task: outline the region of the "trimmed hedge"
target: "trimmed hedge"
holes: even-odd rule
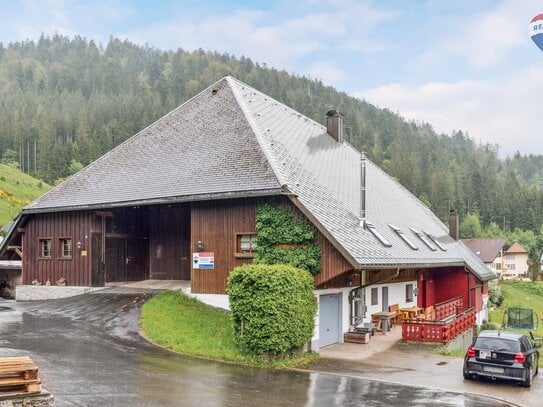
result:
[[[235,268],[229,276],[227,292],[229,296],[235,342],[242,352],[255,355],[268,354],[278,354],[300,347],[309,342],[312,337],[317,306],[313,292],[313,278],[307,271],[288,265],[274,265],[252,264]]]

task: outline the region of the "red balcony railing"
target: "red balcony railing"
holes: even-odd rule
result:
[[[405,320],[402,324],[402,339],[405,341],[431,342],[438,343],[445,343],[453,339],[460,334],[476,324],[476,313],[474,308],[463,309],[459,308],[459,314],[455,315],[449,315],[446,321],[435,320],[431,321],[425,320]]]
[[[440,320],[444,319],[452,315],[458,315],[457,307],[463,307],[463,298],[464,297],[460,296],[455,298],[439,303],[434,306],[435,310],[435,319]]]

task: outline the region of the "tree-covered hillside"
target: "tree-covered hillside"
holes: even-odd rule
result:
[[[438,216],[445,220],[449,208],[457,209],[461,214],[478,213],[483,225],[494,223],[507,230],[518,228],[538,232],[543,222],[543,195],[541,187],[543,156],[516,156],[506,160],[499,159],[496,145],[479,145],[461,130],[451,135],[436,134],[430,124],[410,122],[386,109],[379,109],[367,102],[350,96],[309,78],[297,76],[261,65],[246,58],[203,51],[165,51],[139,46],[112,38],[105,47],[79,37],[71,39],[56,35],[51,38],[42,36],[39,40],[0,46],[0,155],[5,159],[15,159],[23,171],[50,183],[65,177],[98,157],[223,76],[229,74],[268,94],[323,124],[326,111],[333,107],[345,114],[346,137],[356,148],[366,151],[370,158],[399,180],[404,186],[431,206]]]

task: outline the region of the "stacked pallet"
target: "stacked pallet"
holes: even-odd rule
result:
[[[0,398],[5,397],[36,394],[41,392],[41,382],[38,376],[38,368],[29,357],[11,357],[7,358],[0,358]]]

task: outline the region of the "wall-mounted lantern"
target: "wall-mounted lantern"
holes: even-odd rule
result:
[[[78,252],[81,252],[83,249],[83,245],[79,240],[76,244],[76,248]]]
[[[197,251],[201,251],[205,250],[205,244],[200,240],[198,240],[196,245]]]

